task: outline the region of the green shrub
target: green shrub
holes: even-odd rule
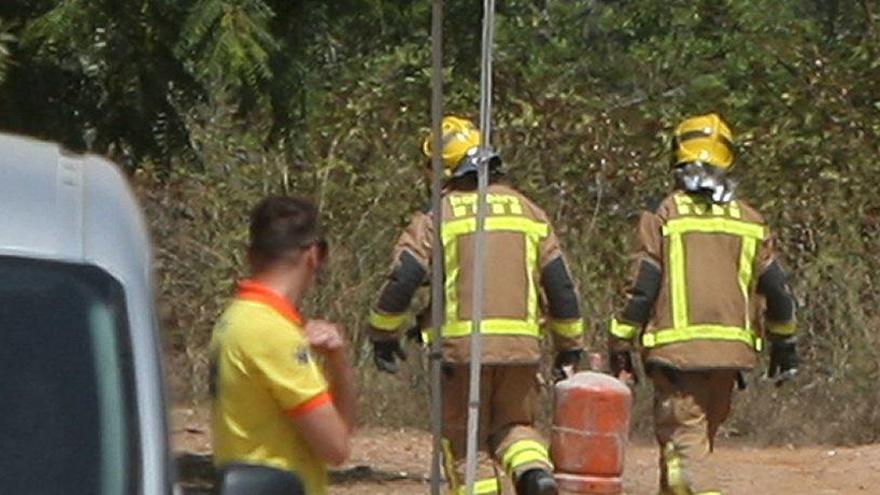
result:
[[[740,144],[737,169],[742,196],[763,212],[779,237],[779,250],[800,303],[799,319],[803,373],[793,385],[777,390],[753,372],[750,389],[739,395],[728,432],[774,442],[866,442],[880,440],[880,361],[877,272],[880,267],[880,180],[876,171],[880,139],[880,59],[873,15],[863,19],[850,11],[828,12],[823,3],[773,0],[677,2],[648,1],[508,2],[499,20],[493,141],[510,169],[510,180],[548,210],[558,229],[580,286],[592,350],[603,351],[607,319],[621,302],[634,223],[639,211],[669,189],[668,130],[684,115],[717,109],[731,122]],[[306,311],[346,323],[359,367],[364,421],[376,425],[426,424],[427,387],[423,361],[412,358],[399,378],[374,373],[365,336],[366,315],[385,273],[394,239],[411,212],[425,205],[428,198],[419,146],[429,115],[428,49],[422,25],[411,35],[328,64],[305,101],[298,133],[283,141],[266,140],[274,125],[266,118],[242,119],[238,106],[215,102],[194,107],[186,122],[197,158],[177,158],[170,169],[145,163],[135,175],[154,230],[164,324],[183,399],[204,397],[205,348],[212,324],[241,274],[247,210],[266,193],[285,193],[311,197],[319,204],[333,244],[329,270]],[[475,117],[478,89],[474,74],[468,22],[450,31],[446,110]],[[647,412],[648,389],[642,388],[637,411]],[[649,425],[643,413],[637,423],[643,429]]]

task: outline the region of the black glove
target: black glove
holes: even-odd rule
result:
[[[552,373],[554,381],[560,381],[568,377],[570,373],[566,368],[571,368],[570,372],[572,373],[576,372],[583,355],[583,350],[579,349],[558,351],[554,361]]]
[[[619,350],[617,351],[610,351],[609,356],[609,363],[612,374],[618,378],[621,372],[626,372],[632,376],[634,380],[637,378],[633,363],[632,354],[629,350]]]
[[[374,353],[374,362],[378,370],[388,373],[393,374],[397,373],[398,369],[397,358],[404,361],[406,360],[406,354],[400,344],[399,340],[388,340],[384,341],[373,341]]]
[[[416,324],[409,328],[405,333],[406,340],[414,342],[420,345],[425,344],[423,337],[421,325]]]
[[[777,386],[781,386],[784,382],[789,381],[797,374],[799,359],[797,353],[796,340],[793,336],[782,340],[771,340],[770,345],[770,361],[767,376],[774,379]]]

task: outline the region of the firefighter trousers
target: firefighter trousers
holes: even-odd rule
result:
[[[531,365],[484,365],[481,370],[480,393],[480,411],[478,431],[478,443],[482,459],[475,488],[475,494],[513,493],[497,474],[497,467],[501,467],[511,480],[515,480],[524,472],[536,468],[553,471],[545,442],[534,426],[538,399],[537,364]],[[444,364],[443,375],[443,427],[446,476],[453,494],[464,493],[464,473],[466,452],[469,387],[469,364]]]
[[[728,417],[731,406],[731,397],[737,374],[736,370],[684,371],[656,367],[650,374],[654,387],[654,416],[656,437],[660,448],[660,495],[720,495],[721,491],[710,458],[718,428]]]

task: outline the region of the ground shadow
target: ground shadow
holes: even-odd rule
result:
[[[214,493],[216,474],[211,455],[184,453],[177,455],[176,459],[178,482],[183,489],[184,495],[209,495]],[[366,465],[359,465],[330,471],[329,476],[331,484],[372,483],[382,483],[400,481],[426,481],[424,476],[403,473],[378,470]]]

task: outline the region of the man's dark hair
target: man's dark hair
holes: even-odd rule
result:
[[[270,196],[261,201],[251,212],[249,257],[255,271],[259,271],[314,244],[324,242],[320,231],[317,208],[310,202],[302,199],[283,196]]]

